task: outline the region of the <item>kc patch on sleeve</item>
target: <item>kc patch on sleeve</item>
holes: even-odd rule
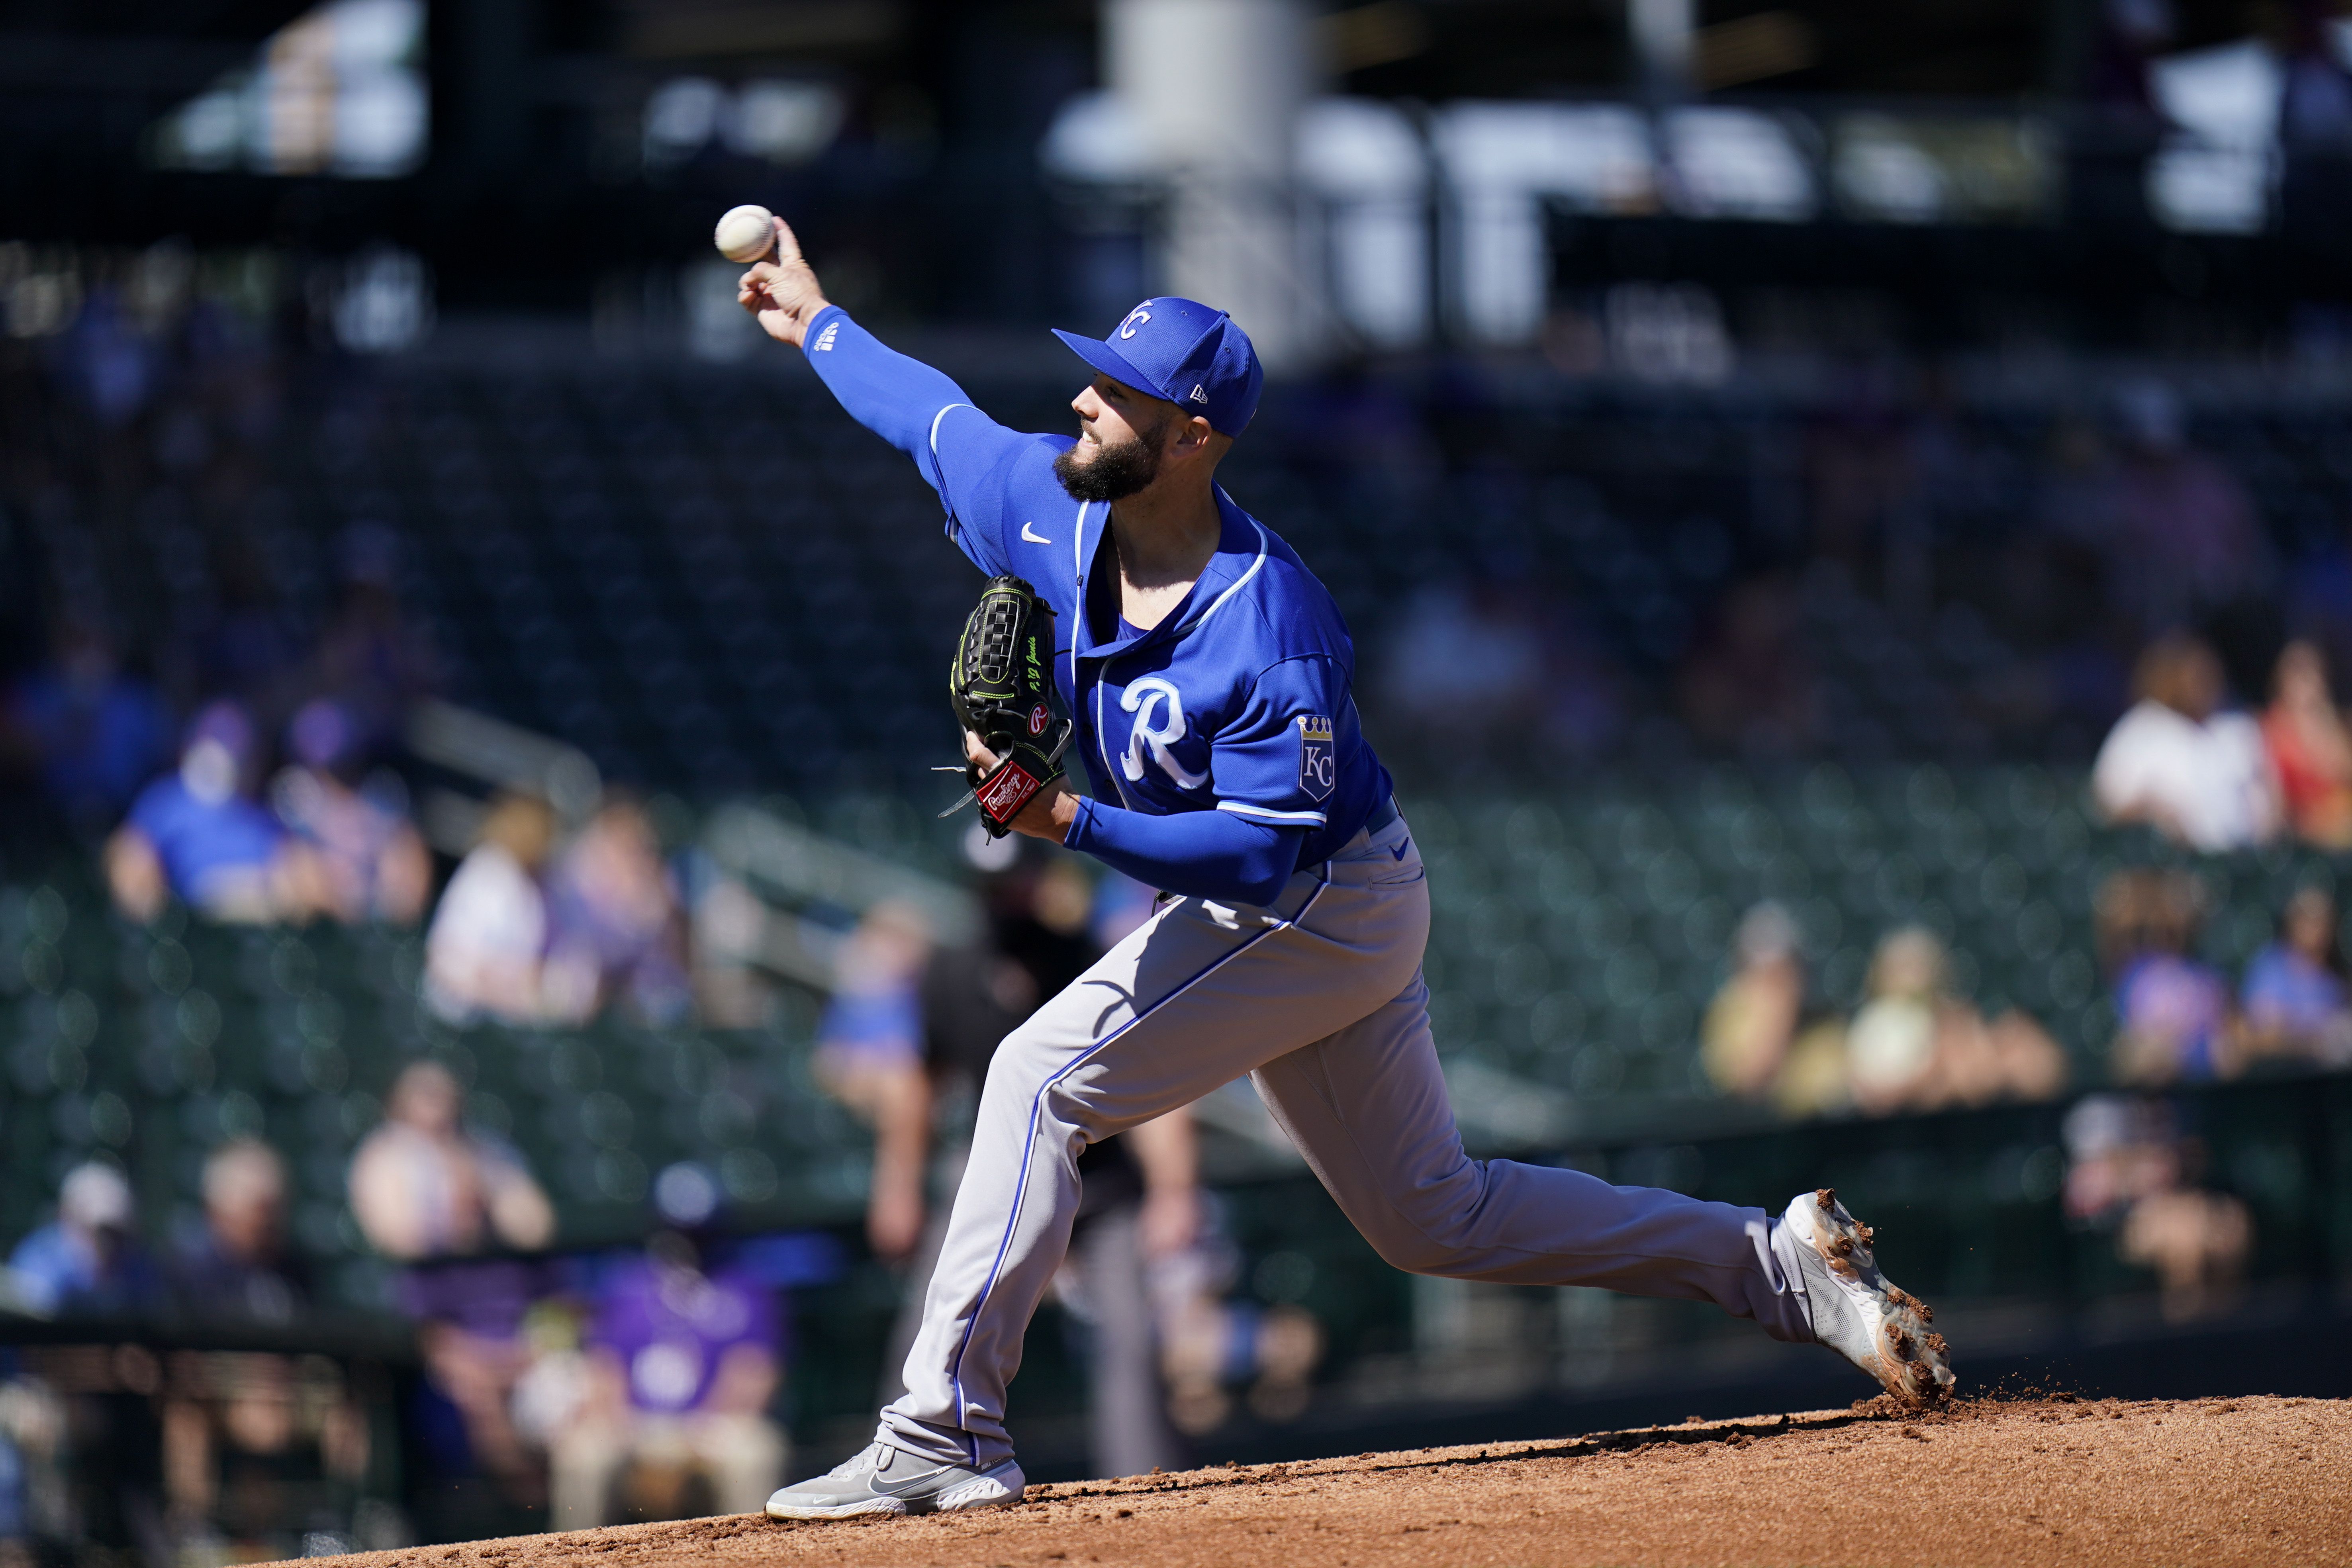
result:
[[[1309,797],[1319,802],[1328,797],[1334,787],[1336,770],[1333,722],[1329,717],[1306,714],[1297,721],[1300,731],[1300,789]]]

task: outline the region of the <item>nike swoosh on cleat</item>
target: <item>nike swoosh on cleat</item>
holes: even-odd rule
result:
[[[1035,532],[1032,522],[1024,521],[1020,537],[1025,542],[1042,544],[1052,544],[1053,541]]]

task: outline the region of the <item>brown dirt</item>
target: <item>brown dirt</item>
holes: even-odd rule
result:
[[[1377,1564],[1979,1564],[2307,1563],[2352,1560],[2352,1402],[2268,1397],[2178,1403],[2078,1402],[2060,1397],[1972,1400],[1930,1415],[1894,1411],[1883,1398],[1843,1410],[1643,1429],[1548,1442],[1499,1444],[1030,1488],[1023,1506],[977,1515],[783,1525],[749,1515],[371,1554],[340,1560],[357,1568],[715,1568],[782,1562],[896,1568],[1140,1564],[1150,1568],[1364,1568]]]

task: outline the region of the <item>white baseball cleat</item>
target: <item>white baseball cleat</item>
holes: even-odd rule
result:
[[[986,1470],[928,1461],[877,1441],[824,1476],[779,1489],[766,1501],[765,1514],[776,1520],[827,1520],[875,1515],[902,1516],[1009,1506],[1023,1500],[1025,1479],[1016,1462],[1009,1458]]]
[[[1833,1189],[1824,1188],[1792,1198],[1782,1217],[1794,1234],[1809,1314],[1818,1340],[1876,1379],[1898,1400],[1914,1405],[1934,1404],[1949,1396],[1955,1381],[1943,1336],[1927,1331],[1934,1313],[1926,1304],[1885,1279],[1875,1266],[1872,1232],[1837,1202]]]

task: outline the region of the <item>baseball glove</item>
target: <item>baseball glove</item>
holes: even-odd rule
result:
[[[951,815],[968,801],[976,802],[991,837],[1003,837],[1026,803],[1063,771],[1061,762],[1073,729],[1068,720],[1054,712],[1051,668],[1054,612],[1024,580],[1008,574],[992,578],[964,626],[950,669],[950,694],[956,717],[964,729],[977,734],[998,761],[984,775],[975,764],[964,769],[971,792],[940,816]]]

